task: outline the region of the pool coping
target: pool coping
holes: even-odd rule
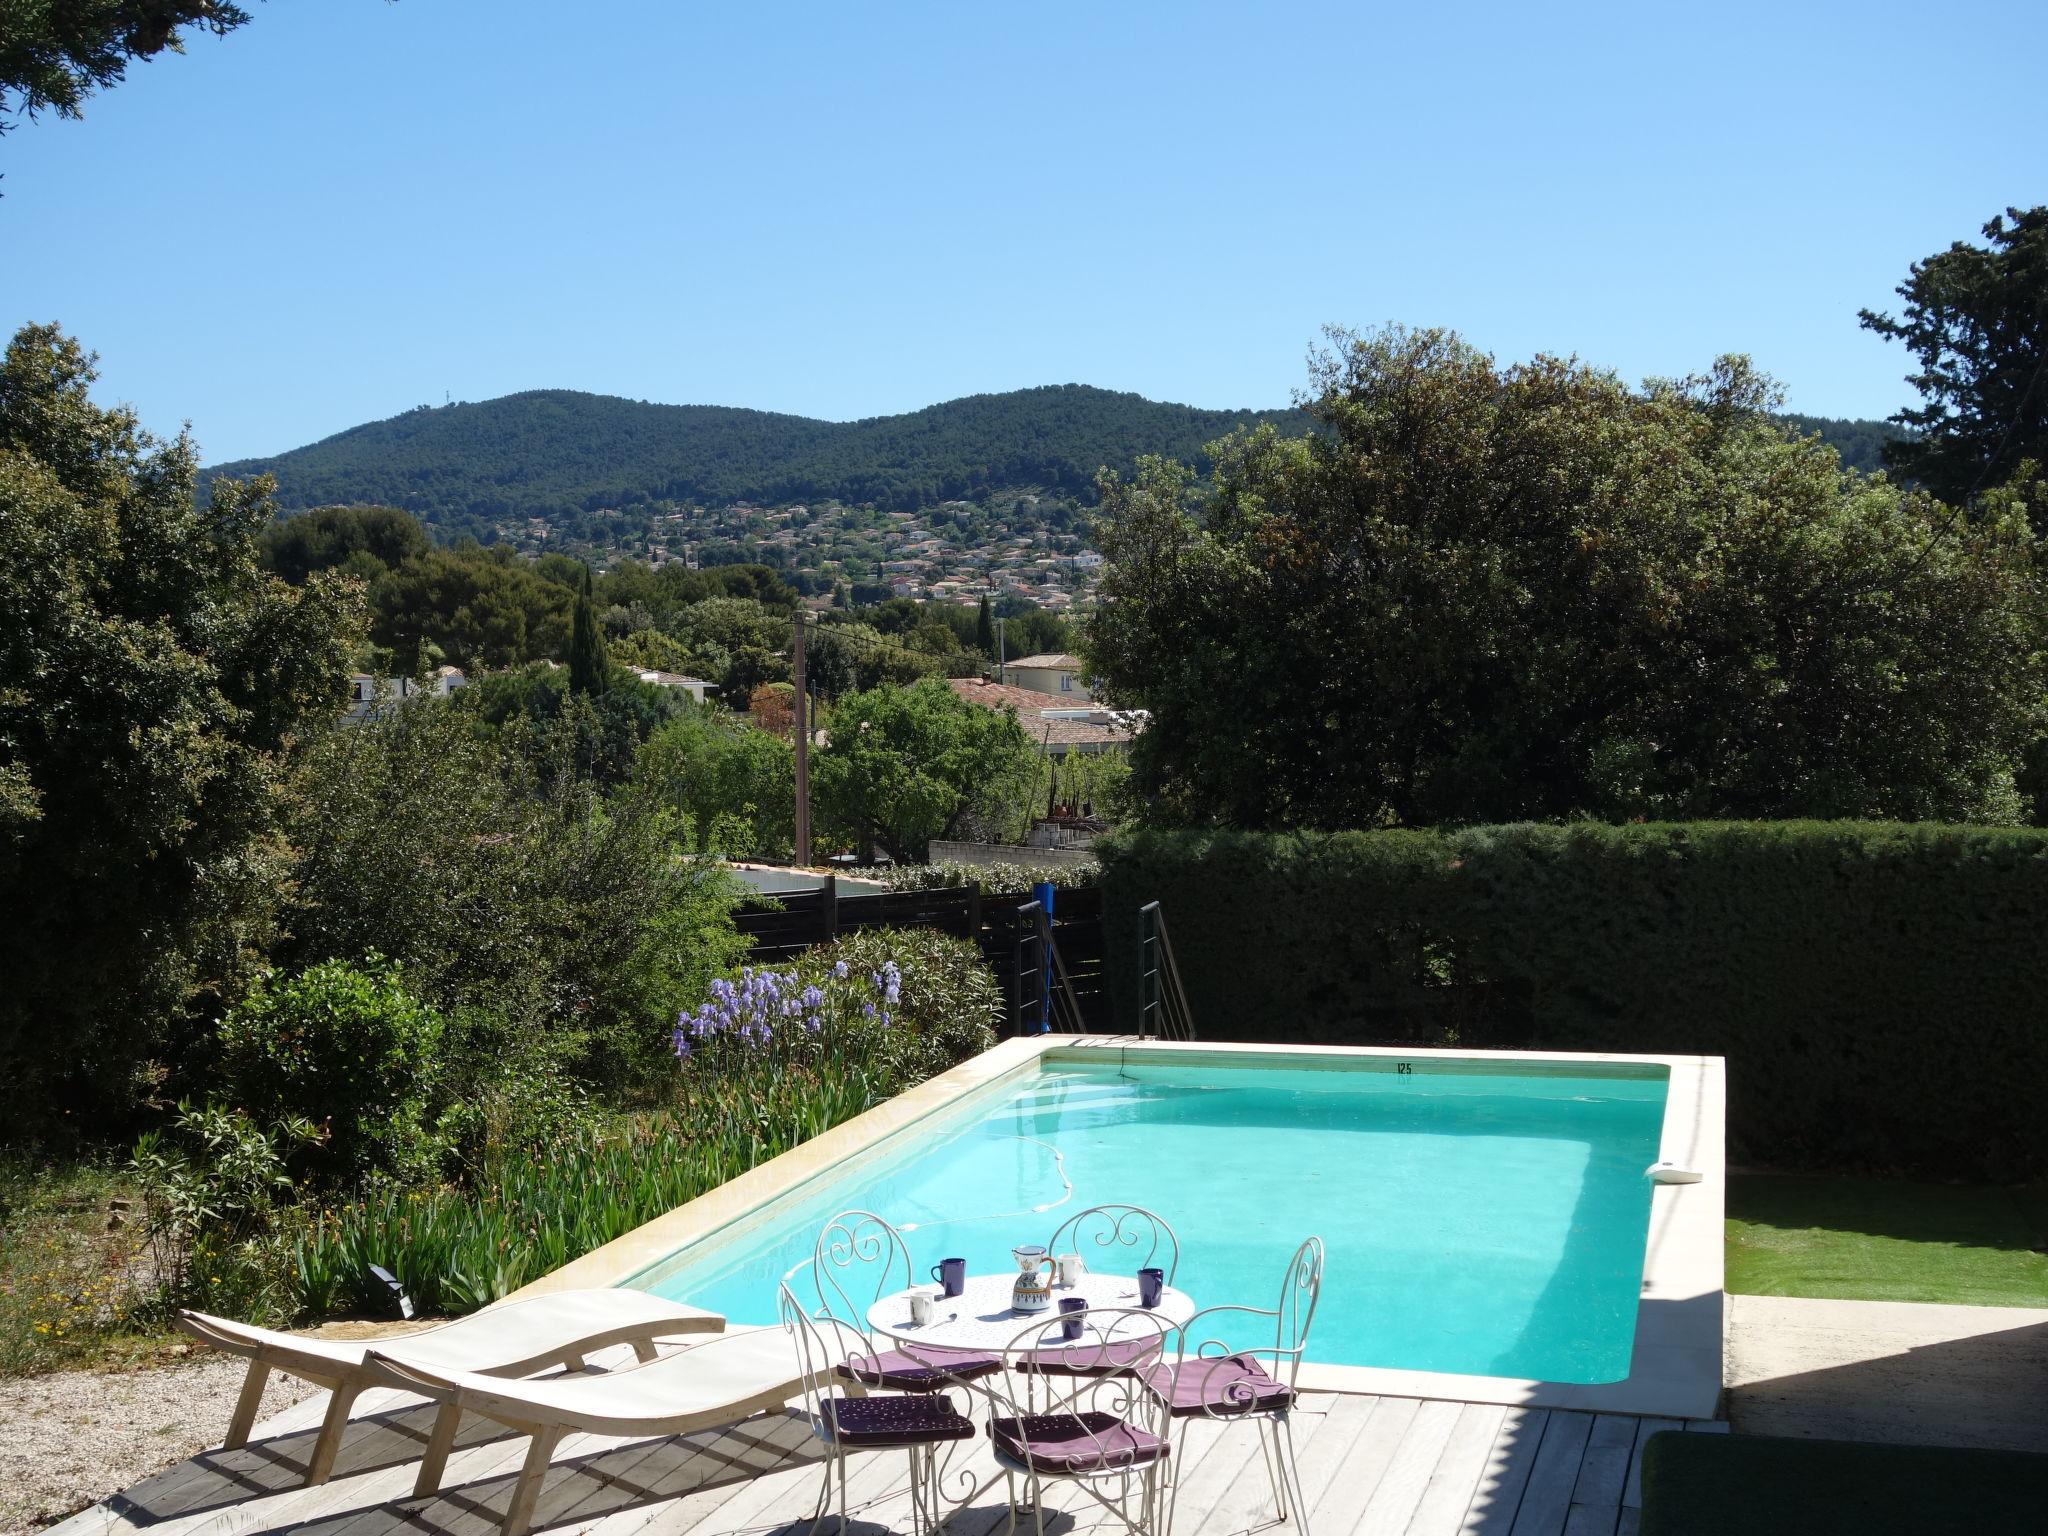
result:
[[[1179,1056],[1237,1056],[1495,1062],[1568,1070],[1598,1065],[1635,1065],[1666,1070],[1669,1081],[1658,1157],[1700,1172],[1699,1183],[1654,1185],[1630,1374],[1615,1383],[1584,1384],[1304,1362],[1299,1383],[1305,1390],[1702,1419],[1715,1417],[1722,1388],[1724,1323],[1725,1077],[1720,1057],[1157,1041],[1124,1036],[1049,1035],[1009,1040],[600,1247],[514,1293],[515,1297],[621,1284],[685,1247],[726,1228],[905,1129],[1037,1068],[1046,1055],[1113,1050]]]

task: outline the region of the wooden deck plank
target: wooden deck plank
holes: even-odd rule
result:
[[[1633,1417],[1608,1414],[1595,1415],[1572,1495],[1572,1503],[1598,1507],[1619,1508],[1636,1439],[1638,1421]]]
[[[1177,1433],[1173,1474],[1179,1485],[1173,1504],[1174,1523],[1184,1534],[1212,1528],[1211,1520],[1224,1498],[1236,1491],[1271,1500],[1270,1482],[1259,1446],[1260,1431],[1251,1421],[1222,1425],[1193,1420],[1184,1449],[1180,1447]],[[1214,1529],[1225,1532],[1235,1527],[1218,1525]]]
[[[611,1536],[634,1536],[659,1531],[674,1536],[697,1527],[753,1480],[741,1473],[747,1466],[769,1466],[773,1448],[796,1444],[798,1432],[808,1439],[808,1428],[758,1416],[740,1424],[689,1438],[700,1443],[653,1489],[653,1497],[615,1512],[591,1528]],[[774,1464],[787,1465],[800,1452],[792,1450]]]
[[[1459,1416],[1407,1526],[1405,1536],[1457,1536],[1508,1410],[1499,1404],[1460,1404]]]
[[[1504,1415],[1459,1529],[1462,1536],[1505,1536],[1512,1528],[1549,1422],[1549,1409],[1508,1408]]]
[[[1184,1503],[1176,1513],[1175,1529],[1179,1536],[1230,1536],[1272,1521],[1272,1495],[1268,1480],[1258,1473],[1255,1459],[1207,1509],[1194,1509]],[[1304,1497],[1312,1502],[1327,1484],[1327,1472],[1313,1488],[1307,1487],[1312,1465],[1333,1469],[1366,1419],[1363,1412],[1348,1420],[1327,1409],[1308,1412],[1298,1406],[1292,1417],[1298,1471],[1304,1485]],[[1341,1441],[1331,1453],[1320,1450],[1330,1435]],[[1237,1432],[1250,1437],[1258,1433],[1248,1426]]]
[[[1353,1529],[1361,1536],[1403,1536],[1459,1421],[1461,1405],[1446,1401],[1422,1401]]]
[[[1338,1398],[1325,1414],[1313,1442],[1300,1448],[1299,1473],[1303,1497],[1312,1516],[1342,1463],[1363,1432],[1378,1401],[1377,1397],[1358,1395]]]
[[[1310,1518],[1310,1528],[1327,1533],[1349,1532],[1356,1526],[1422,1403],[1418,1399],[1382,1397],[1375,1403],[1365,1427],[1336,1470]]]
[[[1636,1421],[1637,1429],[1629,1460],[1621,1503],[1624,1508],[1641,1508],[1641,1463],[1644,1444],[1650,1436],[1660,1432],[1682,1430],[1683,1420],[1669,1418],[1643,1418]]]
[[[1511,1529],[1511,1536],[1562,1536],[1568,1515],[1583,1453],[1592,1428],[1593,1416],[1584,1412],[1552,1411]]]
[[[736,1488],[738,1483],[712,1484],[718,1469],[731,1466],[731,1458],[740,1453],[739,1426],[730,1426],[690,1438],[704,1442],[691,1447],[689,1457],[678,1465],[674,1481],[677,1490],[613,1512],[591,1525],[588,1536],[635,1536],[655,1520],[689,1498],[715,1494],[720,1487]],[[716,1498],[707,1498],[707,1508],[716,1503]],[[693,1477],[702,1481],[685,1483]]]
[[[1320,1536],[1634,1536],[1640,1521],[1640,1459],[1648,1436],[1666,1429],[1726,1434],[1723,1421],[1689,1421],[1322,1393],[1302,1395],[1293,1418],[1308,1527]],[[204,1453],[45,1533],[50,1536],[174,1536],[494,1536],[524,1454],[525,1439],[472,1419],[450,1460],[446,1489],[425,1501],[409,1496],[432,1408],[396,1393],[364,1399],[330,1483],[311,1490],[296,1485],[326,1398],[319,1393],[266,1422],[243,1451]],[[807,1536],[824,1468],[802,1416],[788,1411],[674,1440],[573,1436],[564,1440],[536,1513],[542,1536]],[[1257,1430],[1246,1423],[1191,1425],[1174,1536],[1240,1536],[1272,1526],[1272,1498]],[[863,1536],[910,1530],[908,1461],[901,1452],[857,1453],[849,1464],[853,1522]],[[1069,1480],[1054,1480],[1045,1501],[1063,1536],[1113,1536],[1120,1526]],[[1000,1479],[967,1508],[952,1512],[940,1536],[1005,1536],[1008,1509]],[[984,1434],[956,1450],[952,1472],[989,1476],[996,1468]]]

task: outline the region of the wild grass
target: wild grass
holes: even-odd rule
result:
[[[288,1246],[287,1284],[298,1312],[317,1315],[387,1306],[390,1300],[365,1287],[372,1263],[393,1272],[423,1314],[458,1314],[481,1307],[868,1108],[873,1095],[857,1077],[791,1071],[765,1083],[717,1079],[676,1110],[577,1129],[545,1145],[496,1153],[467,1186],[384,1190],[308,1216]]]
[[[170,1341],[136,1306],[148,1279],[137,1267],[143,1264],[144,1234],[136,1192],[110,1163],[0,1157],[0,1376],[29,1375],[52,1369],[123,1362],[155,1353]]]

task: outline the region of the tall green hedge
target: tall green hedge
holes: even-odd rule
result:
[[[2048,830],[1893,824],[1777,822],[1483,827],[1459,831],[1320,834],[1134,833],[1101,845],[1111,983],[1126,1023],[1136,1014],[1137,908],[1160,899],[1200,1034],[1210,1039],[1696,1053],[1727,1057],[1731,1157],[1784,1167],[1852,1166],[2011,1180],[2048,1172]]]

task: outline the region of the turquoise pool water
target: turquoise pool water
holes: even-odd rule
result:
[[[1499,1071],[1490,1063],[1334,1058],[1321,1069],[1209,1064],[1050,1065],[904,1133],[629,1282],[752,1323],[774,1322],[776,1281],[807,1258],[823,1220],[848,1206],[874,1210],[904,1230],[919,1271],[947,1255],[966,1255],[972,1272],[1007,1270],[1012,1244],[1047,1241],[1062,1217],[1097,1203],[1126,1202],[1156,1210],[1174,1227],[1183,1247],[1178,1282],[1201,1306],[1233,1301],[1271,1306],[1293,1248],[1312,1232],[1325,1240],[1328,1270],[1306,1357],[1320,1362],[1599,1383],[1627,1376],[1647,1234],[1650,1188],[1643,1169],[1656,1160],[1667,1088],[1663,1069]]]

